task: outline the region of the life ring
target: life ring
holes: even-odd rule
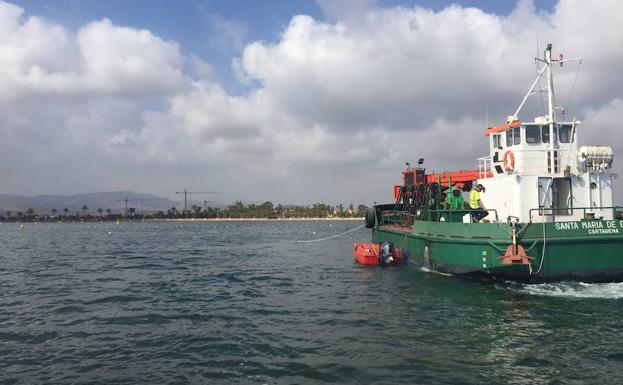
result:
[[[504,153],[502,161],[505,170],[508,171],[514,171],[515,161],[514,153],[510,150],[508,150]]]

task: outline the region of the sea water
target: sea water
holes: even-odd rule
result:
[[[292,241],[328,238],[359,226],[359,221],[305,221],[205,222],[191,222],[0,224],[0,384],[184,384],[188,383],[227,384],[568,384],[623,383],[623,323],[621,319],[623,285],[570,283],[523,285],[507,282],[473,282],[426,272],[413,265],[385,268],[356,266],[351,255],[351,243],[370,239],[369,231],[364,228],[327,241],[300,243]]]

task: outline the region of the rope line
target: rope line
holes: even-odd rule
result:
[[[545,221],[543,221],[543,246],[541,259],[539,269],[534,273],[535,275],[540,273],[543,266],[544,257],[545,255],[546,238],[545,231]]]
[[[290,240],[286,242],[297,243],[310,243],[323,241],[339,237],[344,235],[355,231],[365,226],[365,224],[364,224],[357,227],[344,232],[339,234],[324,238],[311,240]]]
[[[566,105],[564,106],[563,106],[565,111],[570,111],[572,98],[574,95],[574,93],[576,85],[581,68],[582,64],[582,60],[580,60],[577,67],[575,76],[570,93],[569,94]]]

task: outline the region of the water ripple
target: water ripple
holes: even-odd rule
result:
[[[495,284],[472,282],[422,272],[411,266],[384,269],[362,268],[353,263],[350,244],[370,238],[364,229],[318,244],[295,244],[284,240],[322,238],[347,231],[360,223],[323,221],[233,222],[127,223],[41,224],[18,230],[12,225],[1,225],[0,310],[0,384],[52,383],[57,384],[174,384],[197,383],[224,384],[414,384],[476,384],[623,383],[623,352],[618,343],[622,328],[618,308],[623,291],[621,284],[592,285],[573,283],[538,285]]]

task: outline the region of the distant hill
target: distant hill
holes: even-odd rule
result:
[[[125,209],[125,204],[124,199],[128,198],[128,207],[134,207],[140,212],[146,212],[165,211],[171,207],[175,207],[179,210],[183,209],[183,203],[149,194],[130,192],[132,191],[117,191],[113,192],[105,192],[87,193],[67,196],[61,195],[48,195],[26,196],[0,194],[0,213],[3,214],[10,210],[14,213],[20,211],[25,212],[29,209],[33,209],[36,214],[49,214],[52,209],[56,209],[60,215],[65,207],[73,213],[81,210],[85,204],[88,208],[88,212],[96,213],[98,208],[104,210],[111,209],[113,213],[122,213]]]

